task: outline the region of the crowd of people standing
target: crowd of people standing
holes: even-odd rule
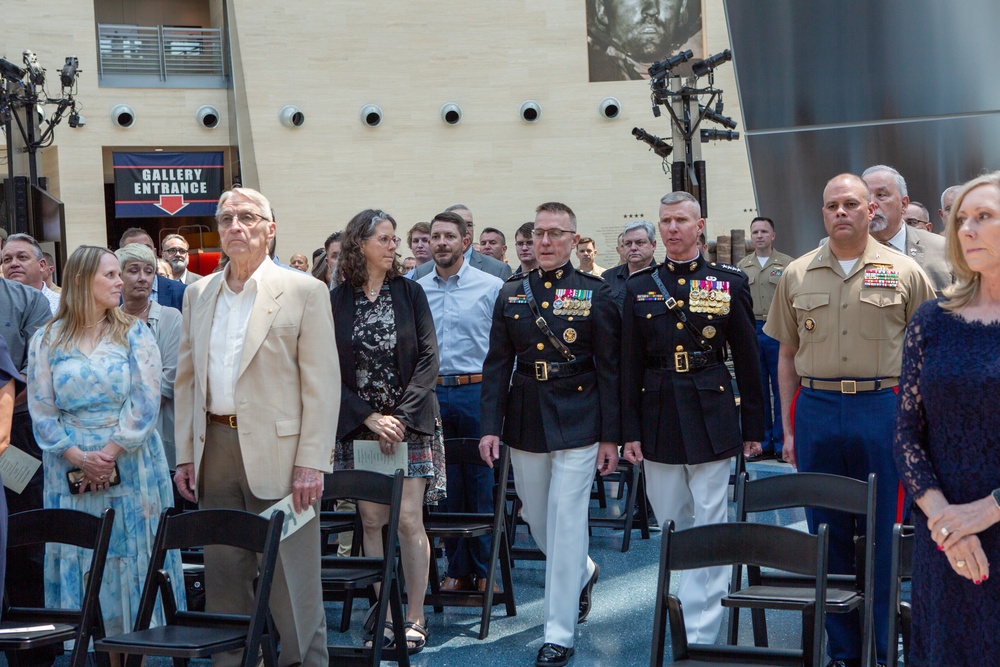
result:
[[[5,493],[8,512],[44,506],[117,511],[101,602],[109,635],[131,629],[160,512],[179,496],[194,504],[260,512],[288,495],[297,513],[320,503],[324,473],[355,467],[355,448],[373,443],[388,457],[405,447],[406,474],[398,537],[408,601],[403,639],[375,627],[370,640],[422,650],[429,638],[423,603],[431,554],[422,519],[425,504],[456,512],[491,511],[492,465],[507,444],[523,517],[545,556],[544,640],[535,665],[565,665],[572,659],[578,626],[589,614],[601,568],[588,554],[587,510],[594,474],[614,472],[620,456],[645,469],[650,503],[659,521],[687,527],[724,522],[731,459],[779,458],[800,469],[863,479],[877,473],[874,610],[877,658],[886,660],[890,531],[912,500],[915,529],[913,664],[983,664],[991,653],[989,629],[1000,613],[988,570],[1000,553],[1000,461],[989,397],[999,380],[996,327],[1000,321],[1000,171],[946,192],[944,238],[922,229],[927,212],[911,211],[904,178],[893,168],[878,164],[862,173],[833,176],[821,194],[826,240],[796,260],[773,247],[779,224],[764,216],[750,222],[752,253],[736,266],[711,261],[704,244],[706,224],[696,197],[677,191],[661,198],[656,222],[632,221],[621,230],[618,267],[597,266],[598,245],[579,234],[576,213],[563,202],[544,202],[515,233],[516,269],[507,262],[504,232],[486,226],[477,240],[469,207],[455,204],[407,231],[413,266],[404,265],[397,221],[381,209],[364,209],[328,238],[313,260],[294,254],[286,267],[274,258],[276,223],[268,198],[249,188],[233,188],[220,198],[216,219],[226,265],[205,278],[187,271],[188,241],[172,234],[161,243],[171,277],[161,276],[151,235],[137,228],[124,233],[117,251],[82,245],[66,261],[60,293],[47,283],[48,262],[32,237],[12,235],[3,247],[4,279],[0,280],[0,440],[42,461],[37,475],[21,493]],[[314,519],[281,543],[270,604],[281,641],[281,664],[326,665],[326,622],[320,588],[320,520]],[[14,604],[80,604],[86,562],[77,548],[22,553],[6,591]],[[241,614],[250,608],[256,561],[238,550],[218,548],[205,552],[207,610]],[[729,571],[707,567],[685,574],[680,588],[689,642],[716,641]],[[443,590],[485,591],[489,538],[448,542]],[[831,572],[854,572],[853,523],[835,513],[808,512],[809,530],[829,524]],[[830,665],[860,665],[862,632],[857,614],[828,618]],[[365,554],[380,555],[386,509],[360,502]],[[33,650],[18,657],[23,664],[49,665],[53,653]],[[183,582],[176,553],[166,562],[173,582]],[[666,259],[652,259],[659,242]]]

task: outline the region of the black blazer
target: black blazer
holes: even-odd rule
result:
[[[415,432],[433,435],[436,418],[439,412],[436,395],[436,384],[439,366],[438,349],[433,319],[423,288],[414,281],[399,277],[390,280],[389,284],[397,333],[396,360],[404,391],[399,403],[392,409],[392,414]],[[355,289],[343,282],[331,291],[331,302],[342,381],[342,393],[337,437],[342,440],[353,437],[363,426],[364,420],[375,411],[358,393],[353,340],[355,313]]]

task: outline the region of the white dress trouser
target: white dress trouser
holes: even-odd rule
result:
[[[673,520],[677,531],[699,526],[724,523],[727,519],[730,460],[693,465],[670,465],[644,461],[647,495],[656,517],[664,526],[667,520]],[[683,609],[688,643],[712,644],[716,642],[723,618],[722,598],[727,592],[732,569],[725,566],[685,570],[681,573],[678,595]]]
[[[545,642],[565,647],[573,647],[579,609],[579,595],[596,567],[588,555],[589,542],[588,525],[590,496],[595,475],[598,446],[594,445],[548,453],[532,453],[511,449],[511,463],[514,471],[516,491],[523,505],[522,517],[528,524],[535,541],[546,556],[544,608],[545,622]]]

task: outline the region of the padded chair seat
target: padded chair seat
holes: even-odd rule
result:
[[[749,604],[768,603],[768,608],[777,609],[799,609],[814,602],[815,588],[803,588],[761,585],[747,587],[729,595],[723,599],[723,605],[731,607],[745,607]],[[852,605],[860,605],[863,598],[855,592],[847,590],[828,588],[826,597],[827,607],[844,607]],[[777,607],[779,604],[788,606]]]
[[[121,651],[120,647],[127,646],[132,649],[141,649],[141,654],[157,656],[208,657],[215,653],[242,648],[245,643],[247,632],[246,628],[213,628],[178,626],[157,627],[107,638],[94,643],[97,650],[116,652]]]
[[[424,524],[426,532],[439,536],[470,537],[483,536],[491,533],[493,528],[494,515],[490,513],[457,513],[431,512],[424,517]]]
[[[15,650],[28,649],[61,641],[70,641],[75,638],[78,626],[65,624],[55,624],[43,622],[13,621],[0,622],[0,629],[12,629],[30,627],[36,627],[42,625],[54,625],[54,629],[29,632],[21,631],[14,633],[5,632],[0,635],[0,650]]]

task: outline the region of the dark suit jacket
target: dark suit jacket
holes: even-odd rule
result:
[[[439,364],[437,343],[433,319],[423,288],[417,282],[399,277],[389,282],[397,336],[396,361],[404,392],[398,405],[394,406],[392,414],[413,430],[425,434],[433,434],[439,410],[435,393]],[[342,393],[337,434],[338,439],[350,438],[362,428],[364,420],[375,411],[358,393],[353,338],[355,314],[355,290],[350,284],[343,283],[333,289],[330,296],[342,379]]]
[[[157,274],[157,301],[162,306],[167,306],[182,310],[183,298],[187,285],[181,282],[165,278]]]
[[[474,250],[473,250],[468,261],[470,266],[495,276],[505,281],[512,276],[512,270],[510,266],[491,257],[486,256]],[[435,266],[435,261],[430,261],[414,269],[412,279],[417,280],[430,273]]]

